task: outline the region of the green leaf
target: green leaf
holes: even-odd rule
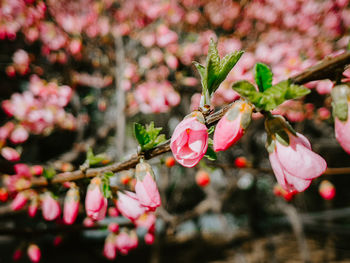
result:
[[[110,186],[109,175],[104,174],[104,176],[102,178],[102,192],[105,198],[111,198],[112,196],[112,192]]]
[[[240,81],[236,82],[231,87],[242,97],[246,99],[252,103],[257,107],[260,108],[260,101],[263,95],[262,94],[256,90],[255,86],[249,82],[245,80]]]
[[[206,77],[206,68],[202,65],[199,63],[194,61],[193,63],[196,67],[200,75],[201,79],[201,83],[204,90],[207,88]]]
[[[105,154],[101,154],[95,155],[94,154],[91,148],[89,148],[87,152],[87,159],[86,159],[90,167],[91,166],[101,163],[101,162],[106,159],[106,155]]]
[[[134,123],[134,134],[137,140],[140,145],[141,146],[142,146],[148,143],[150,140],[149,136],[146,131],[145,127],[138,123]]]
[[[238,51],[231,53],[227,55],[221,60],[217,50],[217,46],[213,39],[211,39],[209,45],[208,53],[206,61],[206,67],[196,62],[193,62],[197,69],[201,77],[201,81],[203,90],[203,95],[207,91],[210,96],[214,93],[219,86],[225,79],[229,73],[238,61],[244,52],[242,51]]]
[[[286,94],[286,100],[293,99],[301,98],[302,97],[310,93],[311,92],[310,89],[306,88],[306,87],[294,84],[289,84]]]
[[[255,80],[258,87],[261,92],[263,92],[271,87],[272,87],[272,82],[273,74],[268,66],[262,63],[257,63],[255,66]]]
[[[225,56],[220,62],[219,72],[217,72],[216,80],[214,83],[215,85],[209,90],[211,95],[213,93],[216,91],[216,90],[220,85],[226,78],[229,73],[236,64],[244,52],[242,51],[236,51]]]
[[[261,92],[256,91],[256,89],[250,82],[243,80],[234,83],[232,87],[242,97],[246,99],[255,105],[259,109],[263,110],[268,111],[275,109],[278,105],[282,104],[285,100],[296,99],[306,95],[311,91],[303,86],[292,84],[288,80],[280,82],[277,84]]]
[[[155,128],[154,126],[154,122],[149,123],[151,124],[145,126],[145,127],[140,124],[136,123],[134,123],[134,133],[137,140],[140,146],[142,151],[145,151],[153,148],[166,140],[165,135],[163,134],[158,135],[162,129],[163,128]]]
[[[211,126],[208,130],[208,134],[210,135],[211,134],[215,131],[215,126]]]
[[[204,158],[205,156],[208,160],[213,161],[217,160],[217,156],[215,152],[211,146],[208,146],[206,153],[204,156]]]
[[[333,116],[337,117],[338,119],[342,121],[346,121],[348,117],[348,104],[345,100],[345,102],[332,103],[333,109]]]
[[[276,133],[275,134],[276,138],[281,144],[285,146],[289,146],[289,142],[290,143],[288,134],[284,131],[283,130]]]
[[[109,177],[115,176],[114,175],[114,173],[112,172],[106,172],[105,171],[104,176]]]
[[[43,174],[43,178],[44,176],[47,180],[51,180],[56,174],[56,171],[52,168],[47,168],[49,169],[44,169]]]

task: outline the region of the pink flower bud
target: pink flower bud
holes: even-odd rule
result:
[[[326,200],[331,200],[335,197],[336,191],[336,190],[333,184],[327,180],[323,180],[320,185],[319,188],[319,192],[322,198]]]
[[[29,178],[31,177],[31,173],[30,169],[28,165],[21,163],[19,163],[14,165],[14,169],[16,174],[19,175]]]
[[[10,136],[10,141],[15,144],[19,144],[24,142],[28,139],[29,135],[28,131],[22,126],[17,126],[12,132]]]
[[[27,252],[28,256],[31,262],[36,263],[40,261],[41,257],[41,253],[40,249],[37,245],[33,244],[32,244],[28,247]]]
[[[69,189],[67,193],[64,201],[63,218],[64,223],[69,225],[74,223],[77,217],[79,209],[80,198],[79,191],[77,188],[73,187],[74,188]]]
[[[14,149],[9,147],[5,147],[1,149],[1,154],[6,160],[14,162],[19,160],[20,158],[20,154]]]
[[[102,181],[100,177],[96,177],[91,180],[91,181],[88,187],[88,188],[85,200],[85,207],[87,215],[88,216],[92,218],[94,220],[100,220],[104,219],[107,211],[107,207],[108,203],[107,198],[105,198],[101,190],[102,185]]]
[[[118,192],[117,208],[123,216],[128,218],[133,221],[139,218],[145,211],[145,209],[139,202],[136,195],[132,192],[126,191],[125,194],[121,192]]]
[[[42,174],[44,169],[43,168],[41,165],[35,165],[31,167],[31,171],[33,175],[37,175],[38,176]]]
[[[33,218],[33,216],[34,218],[36,214],[38,209],[38,202],[37,197],[36,197],[32,198],[32,199],[29,206],[28,207],[28,215]]]
[[[124,255],[128,254],[129,251],[137,247],[138,245],[138,241],[137,236],[135,232],[131,232],[131,234],[130,235],[125,232],[121,232],[116,238],[115,244],[120,253]]]
[[[115,233],[119,231],[119,227],[118,223],[115,223],[113,222],[108,225],[108,230],[111,232]]]
[[[294,190],[301,192],[308,188],[314,178],[319,177],[326,170],[327,165],[324,159],[320,156],[312,151],[310,143],[304,136],[298,133],[293,134],[287,124],[282,117],[274,117],[265,121],[265,125],[269,133],[269,139],[267,147],[272,168],[279,184],[287,191],[290,192]]]
[[[110,260],[114,260],[115,259],[117,254],[116,252],[115,239],[115,235],[113,234],[109,234],[106,239],[105,241],[103,253],[106,258]]]
[[[136,183],[135,188],[136,195],[141,205],[144,206],[151,211],[154,211],[158,207],[159,207],[161,203],[160,196],[155,180],[153,171],[151,166],[148,163],[144,162],[143,163],[139,163],[136,167],[135,175],[137,179]]]
[[[116,207],[109,207],[108,210],[108,215],[111,217],[117,217],[119,215],[118,211]]]
[[[61,244],[63,240],[62,236],[59,235],[55,237],[53,241],[53,245],[56,247],[60,245]]]
[[[186,167],[195,167],[202,158],[206,152],[208,147],[208,135],[207,128],[205,125],[205,121],[202,113],[198,111],[194,111],[178,124],[172,136],[170,146],[175,159],[181,164]]]
[[[236,101],[232,106],[227,112],[221,119],[218,123],[216,127],[213,139],[213,146],[215,151],[223,151],[227,149],[232,145],[238,141],[243,135],[251,120],[252,111],[252,107],[247,103],[243,101]]]
[[[95,221],[93,221],[90,217],[86,217],[83,221],[83,225],[86,227],[93,227],[95,225]]]
[[[11,209],[15,211],[22,209],[25,205],[28,199],[25,193],[26,192],[19,192],[14,199],[11,204]]]
[[[45,220],[50,221],[54,220],[58,218],[61,212],[60,206],[58,201],[54,199],[53,195],[49,192],[45,192],[42,199],[42,213]]]
[[[144,237],[145,243],[149,245],[153,244],[154,242],[155,237],[153,233],[147,233]]]

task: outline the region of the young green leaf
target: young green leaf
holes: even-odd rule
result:
[[[134,125],[134,133],[137,140],[140,146],[142,151],[145,151],[153,148],[159,144],[165,141],[166,139],[164,134],[159,134],[162,129],[163,128],[155,128],[154,126],[154,122],[149,123],[151,124],[145,126],[145,127],[140,124],[136,123]]]
[[[94,155],[94,154],[91,148],[89,148],[87,152],[87,159],[86,159],[90,167],[91,166],[96,165],[100,163],[104,160],[106,159],[106,155],[102,154]]]
[[[262,95],[263,97],[262,93],[258,92],[253,84],[245,80],[243,80],[241,81],[235,82],[232,86],[232,87],[241,97],[245,98],[259,108],[261,107],[260,102]]]
[[[196,67],[200,75],[201,79],[201,83],[204,90],[206,90],[207,86],[205,85],[207,84],[206,81],[206,68],[204,66],[197,62],[193,62],[193,63]]]
[[[263,92],[271,87],[272,87],[272,82],[273,74],[268,66],[262,63],[257,63],[255,66],[255,80],[260,92]]]
[[[201,77],[201,80],[203,91],[202,93],[209,92],[207,93],[211,96],[225,79],[229,73],[238,61],[244,52],[242,51],[238,51],[231,53],[227,55],[221,60],[218,52],[216,44],[212,38],[209,44],[208,54],[205,67],[197,62],[193,62],[197,69]]]
[[[134,134],[137,140],[140,145],[141,146],[146,144],[149,143],[150,139],[149,136],[146,131],[145,127],[138,123],[134,123]]]
[[[44,176],[47,180],[51,180],[56,174],[56,171],[52,168],[47,168],[49,169],[44,169],[43,172],[43,178]]]
[[[211,126],[208,130],[208,134],[210,135],[211,134],[215,131],[215,126]]]
[[[110,185],[109,176],[106,176],[106,173],[102,178],[102,192],[105,198],[110,198],[112,197],[112,193]]]

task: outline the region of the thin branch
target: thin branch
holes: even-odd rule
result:
[[[298,75],[291,78],[290,80],[295,83],[300,84],[319,79],[324,79],[324,75],[330,78],[334,77],[334,71],[343,71],[345,66],[350,63],[350,52],[347,52],[336,57],[326,59],[315,66],[309,68]],[[63,183],[67,181],[72,181],[81,179],[87,177],[93,177],[108,172],[118,172],[134,168],[140,160],[140,155],[134,154],[131,158],[125,161],[116,163],[100,168],[90,168],[85,171],[77,170],[77,171],[61,173],[57,174],[50,182],[51,183]],[[170,140],[167,140],[166,142],[144,153],[144,159],[151,159],[162,154],[170,151]],[[215,125],[223,116],[232,104],[230,104],[225,106],[220,110],[207,117],[206,122],[207,126]],[[43,177],[31,179],[31,186],[45,186],[49,184],[49,182]],[[342,173],[347,172],[349,168],[328,168],[328,174],[336,174],[337,172]],[[18,190],[25,190],[23,188]],[[31,188],[29,187],[25,189]]]

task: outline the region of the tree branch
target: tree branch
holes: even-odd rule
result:
[[[118,172],[133,168],[139,163],[141,156],[135,153],[131,158],[125,161],[116,163],[100,168],[90,168],[85,171],[78,170],[76,171],[56,174],[49,183],[44,177],[32,178],[30,187],[46,186],[50,184],[61,183],[77,180],[88,177],[93,177],[108,172]],[[335,78],[335,72],[342,72],[346,65],[350,64],[350,52],[346,52],[338,56],[331,58],[327,58],[318,64],[305,70],[305,71],[289,79],[293,82],[299,84],[303,84],[310,81],[328,78]],[[162,154],[170,151],[170,140],[167,141],[151,150],[145,152],[143,155],[146,160],[151,159]],[[206,119],[207,126],[215,125],[223,116],[232,104],[230,104],[225,106],[220,110],[210,115]],[[327,170],[330,174],[334,174],[338,172],[342,173],[348,171],[349,168],[331,168]],[[31,187],[21,189],[18,190],[24,190]]]

